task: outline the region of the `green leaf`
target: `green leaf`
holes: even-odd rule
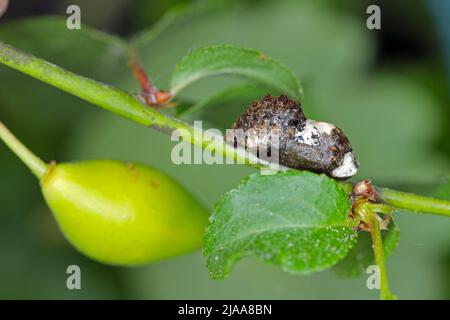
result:
[[[333,269],[338,275],[349,277],[355,277],[364,274],[369,265],[374,265],[375,263],[372,247],[372,241],[370,233],[363,231],[358,234],[358,243],[351,249],[346,257],[336,265]],[[393,253],[400,239],[400,230],[394,219],[392,224],[389,230],[382,231],[383,243],[384,252],[386,259]]]
[[[207,265],[212,278],[223,278],[228,275],[233,264],[238,260],[247,256],[254,256],[268,263],[280,267],[286,272],[306,274],[324,269],[333,265],[343,258],[355,243],[357,234],[352,228],[351,221],[347,219],[350,208],[348,195],[336,181],[324,175],[319,175],[309,172],[291,171],[270,176],[253,174],[235,189],[229,192],[217,203],[206,232],[204,253],[207,259]]]
[[[177,116],[182,116],[191,120],[195,118],[207,119],[215,125],[213,126],[220,130],[224,130],[230,127],[249,106],[254,101],[258,100],[266,94],[268,90],[255,83],[244,83],[236,85],[229,86],[217,93],[207,97],[187,107],[177,107]]]
[[[219,92],[201,100],[185,111],[183,114],[192,114],[206,109],[223,107],[228,108],[224,112],[230,109],[230,106],[235,105],[240,105],[241,107],[240,113],[247,108],[252,100],[260,99],[268,91],[259,85],[252,83],[237,84],[239,85],[230,86]],[[239,114],[234,118],[234,120],[238,118]]]
[[[264,54],[256,50],[225,45],[220,45],[203,48],[200,48],[192,51],[178,63],[172,75],[171,82],[171,91],[175,95],[189,85],[201,79],[218,75],[235,75],[256,81],[271,88],[285,93],[293,99],[300,99],[301,89],[300,83],[296,77],[287,67]]]

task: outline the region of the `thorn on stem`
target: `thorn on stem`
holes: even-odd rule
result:
[[[8,7],[8,5],[9,1],[7,0],[0,0],[0,17],[5,13]]]
[[[130,66],[135,76],[139,83],[141,88],[141,92],[140,96],[142,97],[146,104],[155,108],[172,107],[175,105],[169,103],[172,97],[171,93],[167,91],[160,90],[152,84],[148,77],[146,73],[141,66],[137,58],[133,57],[130,61]]]

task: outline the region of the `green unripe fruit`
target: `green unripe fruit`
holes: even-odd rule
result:
[[[46,164],[34,154],[11,133],[0,120],[0,138],[24,163],[40,181],[45,198],[65,236],[81,252],[94,259],[104,263],[120,265],[134,265],[147,263],[188,252],[201,246],[202,238],[208,219],[207,212],[188,192],[172,179],[160,172],[147,166],[115,161],[95,161],[66,164]]]
[[[208,215],[204,208],[182,187],[168,176],[147,166],[113,161],[90,161],[86,162],[53,165],[48,172],[41,180],[43,194],[65,236],[78,250],[91,258],[107,264],[126,265],[144,264],[191,251],[201,246]]]

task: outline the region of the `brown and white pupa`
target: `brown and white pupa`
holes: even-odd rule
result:
[[[232,129],[248,132],[278,130],[279,134],[278,152],[279,156],[279,164],[290,168],[308,170],[320,173],[324,173],[336,179],[348,179],[357,173],[359,164],[356,160],[349,140],[342,130],[330,123],[312,120],[306,118],[299,103],[289,99],[285,94],[277,97],[268,94],[262,100],[253,102],[232,126]],[[227,135],[227,142],[235,146],[248,145],[235,140],[235,136],[231,137]],[[248,136],[245,137],[248,144]]]

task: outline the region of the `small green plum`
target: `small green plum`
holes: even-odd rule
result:
[[[43,194],[57,221],[64,235],[80,252],[93,259],[103,263],[115,265],[139,265],[182,254],[201,247],[203,234],[208,221],[208,213],[181,185],[166,175],[145,165],[106,160],[73,163],[53,164],[41,180]]]

